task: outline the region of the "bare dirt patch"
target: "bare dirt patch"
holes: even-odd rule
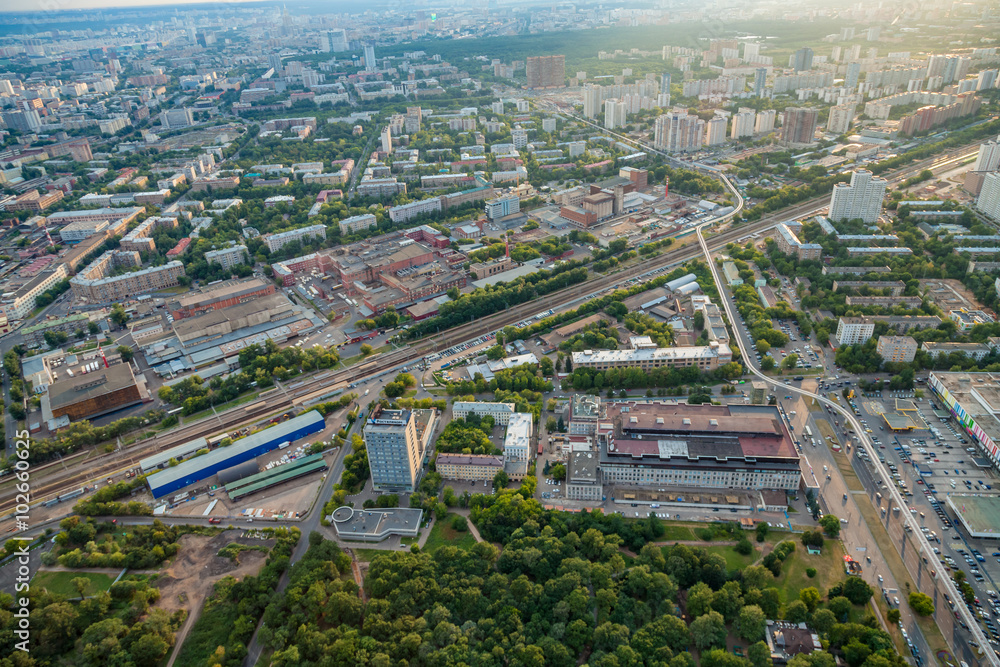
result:
[[[184,609],[188,611],[189,619],[197,616],[207,595],[211,594],[215,583],[222,578],[230,575],[238,579],[257,574],[263,565],[267,555],[258,551],[246,551],[241,553],[238,562],[217,555],[219,550],[232,543],[273,546],[274,541],[240,537],[246,531],[236,529],[225,531],[211,538],[194,535],[183,535],[180,540],[181,547],[177,557],[161,574],[155,583],[162,593],[157,605],[169,612]]]

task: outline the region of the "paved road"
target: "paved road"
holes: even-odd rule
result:
[[[935,618],[939,621],[949,613],[941,611],[945,601],[937,599],[938,586],[946,590],[952,599],[962,599],[950,578],[941,578],[931,582],[918,554],[933,554],[932,549],[908,512],[901,512],[887,518],[887,530],[900,547],[901,556],[907,565],[917,587],[935,598]],[[761,379],[775,386],[775,395],[783,391],[808,399],[812,398],[833,409],[852,425],[860,440],[860,446],[866,447],[874,458],[876,451],[856,416],[836,403],[814,392],[765,375],[754,365],[752,356],[748,354],[742,357],[747,370]],[[752,350],[749,334],[724,283],[714,262],[702,232],[702,227],[697,227],[697,234],[711,271],[720,290],[722,305],[739,340],[741,350]],[[888,480],[882,493],[900,507],[907,506],[896,487],[891,485],[891,478],[885,468],[875,459],[872,464],[880,480]],[[863,520],[858,513],[858,519],[847,532],[855,535],[845,535],[856,547],[864,542],[874,543],[866,525],[862,531]],[[960,606],[958,611],[972,628],[973,637],[980,646],[989,647],[986,638],[968,610]],[[946,626],[942,630],[951,647],[960,655],[968,651],[967,644],[948,631]],[[992,651],[987,650],[982,660],[994,667],[1000,667],[1000,658]],[[830,476],[840,478],[839,500],[847,489],[838,469],[832,465]],[[828,507],[834,507],[837,501],[831,501],[831,493],[822,493]],[[910,526],[911,533],[903,533],[903,525]],[[898,526],[899,536],[893,534],[892,526]]]

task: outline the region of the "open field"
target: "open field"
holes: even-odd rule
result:
[[[453,546],[462,549],[469,549],[477,543],[470,531],[458,532],[451,527],[451,521],[455,514],[448,514],[444,519],[436,521],[422,550],[431,553],[444,546]]]
[[[80,594],[79,590],[73,583],[73,579],[82,578],[90,581],[84,592],[84,596],[92,596],[109,589],[115,578],[107,574],[99,573],[64,571],[41,571],[32,580],[30,585],[34,588],[44,588],[53,594],[66,596],[68,598],[77,598]]]

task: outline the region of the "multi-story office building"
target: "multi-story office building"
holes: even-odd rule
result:
[[[533,417],[531,413],[514,413],[509,416],[503,447],[505,463],[509,462],[526,463],[530,460]]]
[[[262,238],[271,252],[275,252],[280,249],[285,245],[297,240],[303,243],[310,239],[317,238],[322,239],[326,239],[326,226],[322,224],[316,224],[305,227],[278,233],[262,235]]]
[[[689,152],[699,150],[702,146],[705,123],[696,116],[688,115],[687,110],[673,110],[656,118],[654,133],[654,145],[661,150],[676,152]]]
[[[516,195],[507,195],[490,200],[486,202],[485,209],[486,217],[491,220],[496,220],[506,216],[520,212],[520,198]]]
[[[614,368],[635,367],[647,370],[663,367],[678,367],[695,366],[703,371],[714,370],[732,360],[732,352],[728,345],[712,341],[708,346],[699,346],[668,348],[658,348],[648,336],[630,337],[631,349],[611,350],[587,350],[572,353],[573,365],[577,368],[591,368],[602,371]]]
[[[818,118],[818,110],[813,108],[787,108],[782,115],[782,139],[783,143],[794,146],[801,146],[815,143],[815,134]]]
[[[435,460],[436,471],[445,479],[451,480],[474,481],[492,481],[496,474],[504,469],[504,460],[503,456],[486,455],[458,454],[440,453]]]
[[[17,289],[13,294],[3,299],[3,305],[0,309],[9,320],[16,320],[23,319],[35,309],[37,297],[67,277],[68,273],[66,264],[60,264],[52,268],[43,271]]]
[[[248,252],[246,245],[237,245],[226,248],[205,252],[205,258],[208,263],[217,263],[228,269],[236,265],[247,263]]]
[[[377,490],[391,490],[414,491],[419,475],[421,457],[413,412],[409,410],[391,410],[377,406],[367,420],[364,429],[364,437],[370,468],[373,486]]]
[[[389,208],[389,216],[392,221],[396,223],[406,222],[414,218],[427,214],[441,211],[441,201],[437,196],[426,199],[412,202]]]
[[[841,345],[858,345],[867,342],[872,336],[874,332],[874,321],[867,318],[859,317],[841,317],[838,322],[836,336]]]
[[[551,88],[565,87],[565,55],[550,55],[546,56],[527,57],[526,62],[526,84],[528,89]]]
[[[881,212],[882,203],[888,183],[885,179],[875,176],[869,170],[856,170],[852,175],[850,184],[840,183],[834,185],[829,208],[829,218],[834,221],[850,220],[859,218],[867,224],[875,224]]]
[[[908,363],[913,361],[917,348],[917,343],[912,337],[906,336],[882,336],[878,339],[876,350],[885,362],[902,363]]]
[[[470,414],[478,415],[480,418],[488,416],[492,417],[496,425],[506,425],[510,422],[511,416],[515,414],[515,405],[511,403],[487,402],[474,402],[458,401],[453,404],[453,419],[464,419]]]
[[[192,109],[186,108],[181,108],[179,109],[173,109],[162,112],[160,116],[161,122],[164,128],[171,129],[188,127],[194,124]]]
[[[610,404],[598,430],[599,464],[603,484],[638,488],[672,486],[692,487],[706,491],[714,489],[796,490],[800,483],[801,471],[795,447],[775,407],[751,405],[710,406],[668,405],[660,403],[628,403]]]

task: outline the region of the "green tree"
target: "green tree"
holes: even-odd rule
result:
[[[493,479],[493,484],[495,489],[501,489],[506,488],[509,483],[509,478],[505,471],[501,470],[496,473]]]
[[[909,606],[918,614],[924,616],[929,616],[933,614],[935,609],[932,599],[926,594],[916,591],[911,591],[908,597]]]
[[[119,345],[116,349],[125,363],[131,362],[134,356],[134,352],[131,346],[123,345]]]
[[[754,667],[772,667],[773,664],[771,656],[771,652],[765,641],[759,641],[747,647],[747,658]]]
[[[819,523],[829,537],[834,538],[838,537],[840,530],[840,526],[841,526],[839,518],[831,514],[826,514],[820,519]]]
[[[773,370],[775,366],[775,362],[772,356],[763,356],[760,364],[763,371],[768,371]]]
[[[800,600],[795,600],[789,604],[785,612],[785,619],[794,623],[800,623],[805,621],[808,616],[808,607]]]
[[[553,466],[552,465],[551,472],[553,479],[559,482],[563,481],[566,477],[566,469],[564,464],[560,463]]]
[[[727,634],[725,623],[722,615],[715,611],[711,611],[693,620],[690,626],[690,630],[693,642],[700,650],[724,646],[725,639]]]
[[[120,328],[124,327],[129,318],[129,316],[122,305],[116,302],[112,307],[110,316],[112,321]]]
[[[736,627],[740,637],[750,642],[754,642],[763,639],[766,623],[766,618],[762,609],[756,605],[748,605],[743,607],[740,611],[736,621]]]
[[[811,613],[816,610],[822,599],[820,592],[814,587],[808,587],[800,590],[799,595],[799,600],[805,604],[809,612]]]

